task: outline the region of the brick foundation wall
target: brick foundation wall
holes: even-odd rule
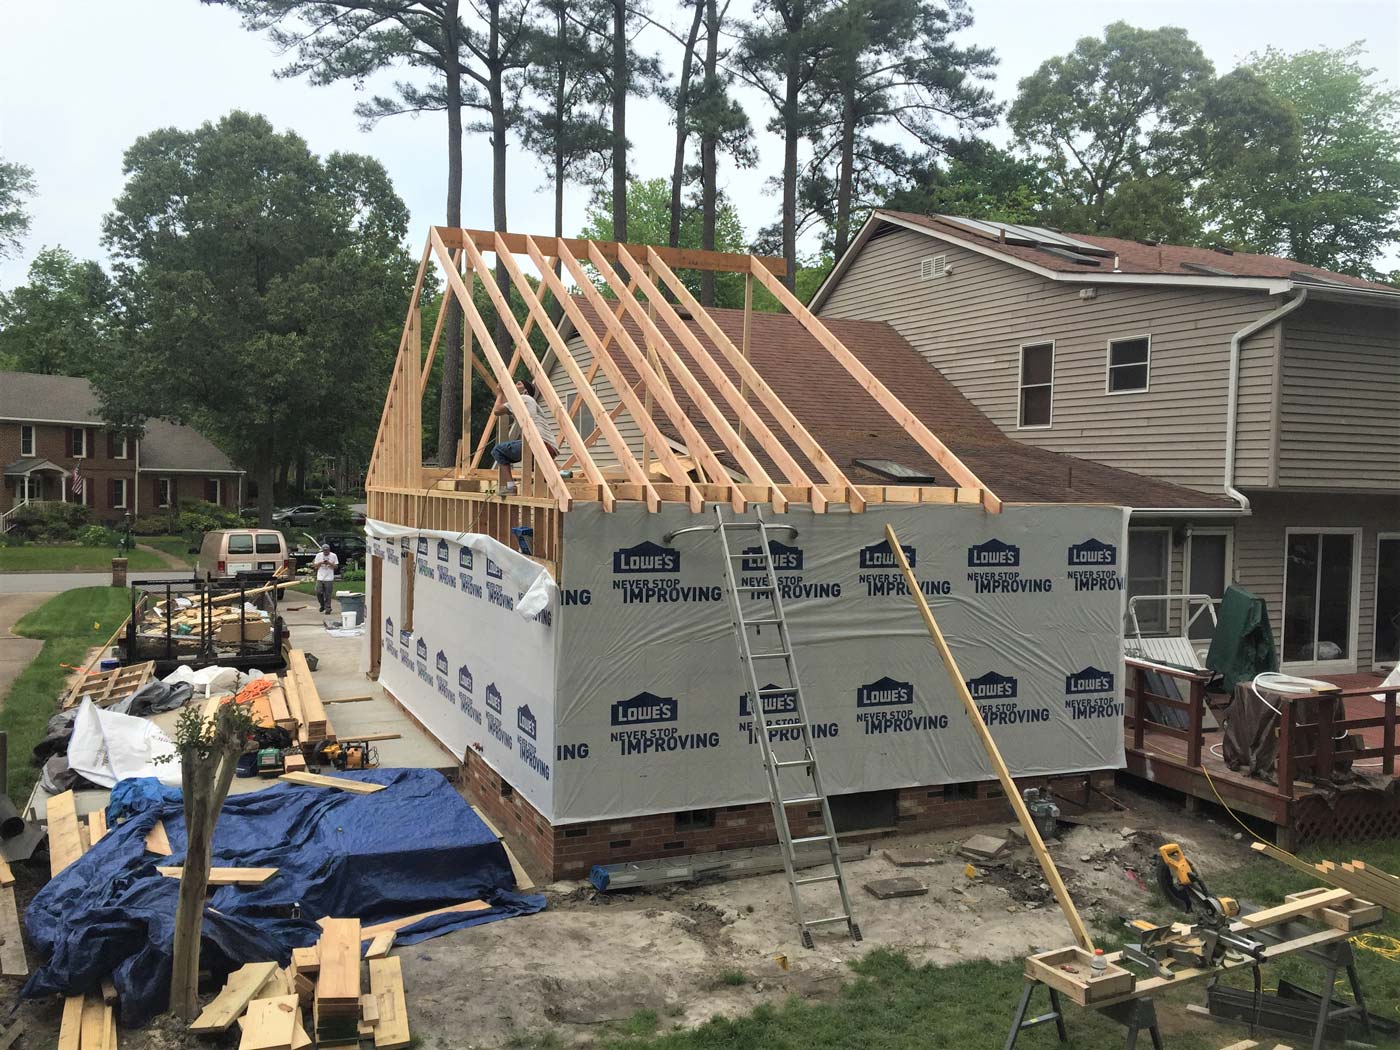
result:
[[[671,813],[553,826],[476,754],[470,752],[460,774],[471,798],[499,828],[532,876],[546,881],[586,877],[592,866],[775,844],[777,838],[769,803],[746,804],[688,813]],[[896,793],[896,824],[892,827],[841,833],[848,842],[895,832],[923,831],[1015,819],[997,781],[898,789]],[[1088,785],[1106,791],[1113,785],[1113,771],[1018,779],[1019,787],[1051,787],[1061,797],[1092,806],[1096,800]],[[820,809],[794,810],[791,827],[796,836],[820,833]]]

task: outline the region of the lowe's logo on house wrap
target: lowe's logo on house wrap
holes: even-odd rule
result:
[[[494,579],[498,580],[503,579],[503,572],[499,565],[497,564],[487,554],[486,559],[486,574],[489,579]]]
[[[527,705],[522,705],[517,712],[517,729],[532,740],[537,739],[537,722],[536,718]]]
[[[967,564],[969,568],[987,568],[992,567],[1003,568],[1020,566],[1020,547],[994,538],[968,548],[967,555]]]
[[[895,680],[888,676],[884,676],[874,682],[858,687],[856,694],[857,721],[866,735],[919,731],[934,731],[947,728],[948,719],[946,714],[918,714],[912,709],[915,701],[912,684]]]
[[[502,695],[495,683],[493,682],[486,687],[485,696],[485,700],[487,708],[499,714],[503,711]]]
[[[770,742],[801,743],[802,737],[796,691],[769,683],[760,687],[760,693],[767,694],[763,696],[763,712]],[[745,693],[739,697],[740,732],[746,734],[750,745],[758,741],[761,727],[755,718],[751,694]],[[839,735],[839,722],[816,722],[808,725],[812,739],[825,739]]]
[[[521,760],[529,769],[547,781],[550,777],[550,765],[537,754],[536,737],[537,725],[536,718],[527,705],[523,705],[517,710],[518,747]]]
[[[804,552],[800,547],[786,545],[771,539],[768,544],[769,552],[775,572],[802,571],[804,567]],[[762,548],[758,546],[751,546],[743,549],[741,553],[746,556],[740,562],[740,571],[747,573],[761,573],[765,571],[765,563],[762,557]]]
[[[617,729],[609,735],[611,742],[618,744],[620,755],[625,757],[665,752],[710,749],[720,746],[719,732],[680,732],[676,724],[679,719],[679,705],[675,698],[658,696],[648,692],[642,692],[629,699],[613,703],[610,708],[611,724]]]
[[[436,556],[438,561],[445,563],[449,561],[450,552],[449,543],[445,540],[438,540],[436,547]]]
[[[395,643],[395,635],[394,626],[392,618],[386,618],[384,632],[385,636],[384,645],[391,657],[398,658],[399,654],[398,649]]]
[[[417,642],[415,651],[418,659],[426,662],[428,655],[428,646],[424,638],[420,638]]]
[[[503,709],[503,697],[493,681],[486,686],[485,699],[487,710],[485,714],[487,734],[508,750],[514,750],[515,741],[512,735],[505,730],[501,717]]]
[[[459,551],[458,565],[460,569],[468,570],[469,571],[473,569],[473,552],[468,546],[462,546]]]
[[[860,549],[858,567],[862,569],[896,569],[900,567],[887,539]],[[905,544],[900,544],[911,568],[917,567],[916,548]]]
[[[418,677],[428,685],[435,685],[434,680],[428,664],[428,646],[425,639],[420,637],[416,643],[415,650],[417,660],[416,667]]]
[[[1017,698],[1018,685],[1016,677],[1006,676],[990,671],[977,678],[968,680],[966,684],[970,694],[974,700],[1003,700]]]
[[[435,683],[438,694],[451,705],[456,706],[457,698],[452,687],[450,675],[450,665],[446,653],[440,649],[435,655],[435,668],[436,672]]]
[[[1028,593],[1047,593],[1053,590],[1053,581],[1048,578],[1023,577],[1019,570],[1021,565],[1021,550],[1018,546],[993,538],[967,548],[967,563],[970,570],[966,577],[973,586],[974,594],[1001,593],[1005,594]]]
[[[478,725],[483,724],[483,715],[480,709],[475,704],[473,695],[474,681],[473,676],[466,664],[459,666],[457,678],[457,702],[462,712]]]
[[[394,622],[391,617],[386,617],[384,627],[385,635],[392,638],[394,631]]]
[[[616,702],[611,705],[611,725],[616,726],[628,726],[652,723],[676,722],[678,718],[678,705],[676,699],[669,697],[660,697],[648,692],[642,692],[629,699]]]
[[[797,695],[795,690],[789,689],[778,691],[781,687],[771,683],[760,686],[760,692],[768,694],[763,697],[763,712],[768,717],[797,714]],[[739,714],[741,718],[751,718],[754,713],[751,694],[746,692],[739,697]]]
[[[616,550],[613,555],[613,574],[680,573],[680,551],[665,547],[650,541],[644,541],[634,546]]]
[[[1076,592],[1103,590],[1123,590],[1123,581],[1117,570],[1117,546],[1091,538],[1080,543],[1071,545],[1067,548],[1067,574]]]
[[[427,537],[419,537],[417,541],[416,553],[419,557],[428,558],[428,541]]]
[[[440,650],[436,653],[435,660],[435,665],[437,672],[445,676],[449,675],[449,662],[444,650]]]
[[[1114,673],[1098,669],[1091,665],[1078,672],[1066,676],[1064,707],[1071,720],[1106,718],[1122,718],[1125,706],[1120,700],[1116,691]]]

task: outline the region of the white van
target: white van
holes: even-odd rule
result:
[[[245,529],[216,530],[205,533],[196,565],[196,575],[208,580],[246,576],[269,577],[279,572],[289,576],[292,572],[286,540],[280,531],[268,529]]]

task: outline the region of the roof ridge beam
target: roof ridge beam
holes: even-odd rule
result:
[[[753,265],[750,271],[877,402],[960,486],[981,489],[983,493],[982,505],[990,513],[1000,513],[1002,502],[892,391],[780,282],[761,266]]]
[[[819,512],[825,509],[826,498],[816,491],[812,480],[801,466],[784,447],[756,410],[743,398],[713,356],[687,327],[644,271],[644,267],[624,248],[619,248],[621,260],[666,323],[738,416],[754,433],[759,443],[791,484],[813,488],[813,508]],[[736,439],[743,442],[736,432]]]
[[[660,497],[636,460],[626,442],[601,404],[557,329],[550,319],[537,293],[529,284],[502,238],[497,236],[496,256],[505,267],[530,312],[531,318],[542,332],[575,386],[576,396],[588,405],[629,479],[642,485],[648,509],[654,512],[659,508]],[[582,462],[594,463],[587,450],[589,442],[580,434],[580,442],[573,454]],[[561,423],[573,433],[578,433],[566,406]]]
[[[501,391],[516,418],[522,434],[544,475],[547,486],[556,498],[560,509],[566,511],[572,506],[572,497],[538,429],[530,417],[483,320],[476,308],[461,276],[451,264],[447,248],[435,228],[431,234],[432,246],[448,279],[450,289],[457,298],[500,383]],[[603,493],[609,494],[610,490],[604,485]],[[514,319],[507,309],[505,316]]]
[[[576,259],[566,254],[559,257],[586,300],[602,322],[614,335],[614,339],[647,389],[651,390],[667,417],[691,448],[691,453],[712,478],[733,481],[732,477],[701,438],[670,392],[651,368],[618,317],[614,316]],[[630,398],[629,409],[656,448],[658,456],[674,481],[689,486],[689,499],[693,511],[703,509],[703,496],[670,450],[668,440],[660,431],[651,415],[634,395],[619,366],[609,351],[602,349],[596,331],[574,301],[566,294],[561,300],[574,323],[601,361],[620,397]],[[747,500],[733,484],[731,504],[738,513],[747,508]],[[540,253],[532,238],[527,238],[533,259],[538,267]],[[551,270],[544,278],[549,283],[563,285]],[[629,292],[622,301],[632,298]]]
[[[740,351],[715,320],[694,297],[675,273],[653,251],[649,258],[662,280],[694,317],[746,383],[753,388],[761,401],[828,483],[838,486],[846,495],[845,500],[854,512],[865,510],[866,500],[751,362]],[[825,498],[814,485],[813,504],[819,498],[824,502]]]
[[[452,227],[434,227],[446,246],[453,248],[461,247],[466,240],[472,239],[482,251],[492,251],[496,236],[503,238],[509,250],[515,254],[525,254],[525,240],[534,240],[538,246],[552,246],[554,255],[567,254],[576,259],[589,259],[589,245],[596,244],[607,259],[617,261],[619,248],[624,248],[634,255],[644,254],[649,245],[539,235],[517,234],[506,231],[489,231]],[[775,256],[755,257],[745,253],[731,253],[700,249],[662,247],[657,249],[670,265],[679,268],[718,272],[747,273],[754,257],[770,272],[782,277],[787,272],[785,259]]]
[[[725,446],[752,483],[771,489],[773,509],[780,512],[786,508],[787,501],[756,457],[739,438],[715,403],[689,370],[674,349],[635,299],[627,295],[623,301],[634,320],[647,336],[655,342],[664,362]],[[616,293],[624,288],[622,280],[600,251],[593,251],[590,261]],[[772,279],[771,275],[755,261],[753,265]]]

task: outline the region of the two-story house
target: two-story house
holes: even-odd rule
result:
[[[1318,673],[1387,669],[1400,659],[1400,290],[1275,257],[1063,233],[1040,228],[880,210],[874,213],[811,303],[824,319],[884,320],[1007,435],[1027,446],[1064,453],[1197,491],[1199,506],[1142,505],[1126,490],[1120,501],[1132,507],[1128,567],[1129,595],[1221,594],[1231,580],[1266,598],[1285,669]],[[1177,630],[1188,603],[1137,602],[1143,632]],[[1209,637],[1209,618],[1202,615],[1189,625],[1193,638]]]
[[[0,464],[4,464],[0,500],[0,521],[15,507],[31,501],[79,502],[91,508],[97,520],[116,522],[125,517],[160,513],[184,502],[207,501],[234,509],[240,504],[243,472],[234,467],[226,455],[193,428],[158,420],[149,421],[139,441],[104,426],[97,396],[85,378],[0,371]]]

